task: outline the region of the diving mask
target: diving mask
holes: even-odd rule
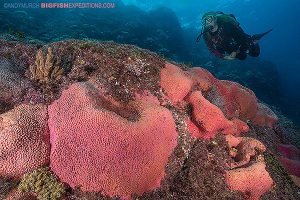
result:
[[[214,27],[216,23],[216,17],[213,15],[209,15],[205,16],[202,20],[202,25],[205,29],[212,30]]]

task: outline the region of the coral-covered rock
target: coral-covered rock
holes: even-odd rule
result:
[[[14,189],[3,199],[6,200],[37,200],[36,196],[32,193],[24,193],[18,190],[18,189]]]
[[[226,140],[231,151],[230,153],[233,158],[234,158],[235,162],[231,163],[230,162],[230,167],[233,168],[240,167],[249,163],[251,158],[252,157],[257,155],[257,153],[261,153],[265,151],[266,151],[266,147],[259,141],[253,138],[245,137],[235,137],[231,135],[226,135]]]
[[[290,175],[291,178],[295,185],[300,188],[300,177],[294,176],[295,175]]]
[[[218,197],[222,198],[243,199],[244,194],[250,199],[259,199],[262,194],[269,190],[273,183],[266,169],[261,153],[267,148],[253,137],[258,137],[269,146],[275,143],[271,137],[275,134],[272,129],[265,130],[256,126],[271,126],[277,121],[277,117],[268,107],[258,102],[254,93],[238,83],[216,79],[211,73],[200,67],[190,69],[166,62],[157,55],[133,46],[117,44],[113,42],[98,42],[70,40],[49,44],[65,73],[61,80],[61,85],[53,84],[53,94],[47,96],[42,92],[40,84],[27,85],[25,76],[30,77],[30,68],[34,75],[41,74],[35,68],[31,67],[34,63],[34,56],[39,46],[0,41],[0,54],[9,60],[0,60],[0,137],[0,176],[17,179],[12,181],[19,182],[21,175],[35,171],[24,179],[18,187],[24,191],[34,191],[37,197],[61,196],[54,193],[62,194],[62,186],[49,172],[35,173],[39,167],[48,167],[68,188],[65,194],[65,199],[84,198],[92,199],[107,198],[118,195],[124,198],[145,199],[201,199]],[[287,147],[281,147],[283,158],[282,162],[291,173],[298,175],[298,150]],[[275,199],[281,198],[277,191],[282,192],[285,187],[278,180],[283,176],[275,173],[273,168],[268,161],[268,169],[279,187],[275,188],[275,192],[266,194],[267,198],[271,196]],[[12,199],[23,198],[21,193],[11,191]],[[240,133],[249,131],[249,137],[240,137]],[[264,133],[273,134],[255,134],[258,129]],[[11,104],[8,108],[4,101]],[[247,124],[251,124],[250,132]],[[226,192],[218,193],[218,189]],[[39,105],[31,106],[26,103]],[[295,180],[300,177],[294,176]]]
[[[239,168],[227,171],[225,176],[227,184],[228,184],[230,189],[233,190],[238,190],[244,192],[247,197],[247,199],[252,200],[259,200],[262,195],[266,192],[270,190],[273,184],[273,181],[269,174],[266,170],[266,165],[261,161],[256,163],[255,163],[245,168]]]
[[[0,116],[0,176],[18,178],[24,174],[44,165],[49,162],[50,151],[49,134],[47,126],[47,110],[45,105],[38,105],[32,106],[23,104],[1,115]]]
[[[36,50],[38,48],[34,45],[32,45],[24,42],[10,41],[2,40],[1,38],[0,43],[0,47],[1,45],[0,52],[0,57],[3,57],[9,60],[13,60],[11,61],[17,65],[15,66],[19,66],[24,68],[29,65],[34,63]]]
[[[5,58],[0,57],[0,108],[0,113],[1,111],[1,105],[4,104],[12,104],[16,102],[22,95],[25,90],[28,86],[28,81],[20,76],[23,73],[21,68],[16,66],[8,60]]]
[[[144,192],[152,190],[160,186],[160,182],[164,176],[164,170],[167,163],[168,159],[177,143],[177,134],[174,121],[171,112],[165,108],[160,106],[158,100],[154,97],[142,95],[135,100],[127,105],[128,109],[131,113],[126,114],[120,104],[107,97],[103,96],[102,91],[95,85],[88,82],[72,84],[70,88],[64,91],[59,99],[49,106],[49,123],[51,138],[51,169],[62,181],[67,183],[73,188],[80,186],[81,190],[86,191],[98,191],[110,195],[119,195],[123,197],[128,197],[133,193],[141,194]]]

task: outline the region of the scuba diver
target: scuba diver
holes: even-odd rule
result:
[[[228,60],[235,60],[233,59],[245,60],[248,55],[255,57],[259,56],[260,52],[260,47],[258,42],[261,38],[273,30],[271,29],[264,33],[251,36],[245,33],[238,22],[233,14],[225,14],[219,11],[220,12],[209,12],[203,15],[202,20],[202,30],[200,34],[197,38],[197,42],[199,42],[202,36],[210,52],[211,52],[216,56],[223,59]]]

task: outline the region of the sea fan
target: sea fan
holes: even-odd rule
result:
[[[39,49],[37,53],[36,58],[35,65],[30,66],[31,78],[31,79],[36,81],[42,88],[43,89],[47,89],[52,88],[52,86],[56,84],[62,77],[64,73],[63,67],[62,69],[55,60],[52,51],[52,50],[49,46],[47,55],[45,61],[42,49]]]

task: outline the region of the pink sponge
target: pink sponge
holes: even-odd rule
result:
[[[51,168],[62,181],[67,183],[73,188],[79,186],[84,191],[95,191],[102,192],[109,195],[119,195],[125,198],[129,198],[132,193],[136,193],[140,195],[144,192],[152,190],[160,186],[160,183],[165,174],[164,169],[167,163],[168,159],[177,143],[177,134],[172,114],[168,109],[160,106],[156,98],[152,96],[141,95],[136,101],[130,103],[127,106],[132,113],[138,112],[138,116],[129,120],[124,113],[120,115],[122,109],[118,109],[121,105],[109,98],[103,96],[100,90],[94,85],[88,82],[72,84],[70,88],[64,91],[59,99],[49,106],[49,123],[52,147],[51,152]]]
[[[279,144],[277,148],[278,150],[282,155],[283,156],[289,159],[298,160],[300,160],[300,150],[296,147],[292,145]]]
[[[280,157],[279,160],[280,162],[284,167],[290,174],[295,176],[300,177],[300,160],[296,160],[290,159],[284,157]]]
[[[253,119],[252,118],[256,116],[257,108],[257,100],[255,94],[250,90],[237,83],[231,81],[227,81],[221,80],[217,85],[218,90],[218,94],[223,98],[224,104],[224,109],[226,116],[230,118],[235,117],[237,117],[243,120]]]
[[[193,85],[193,81],[189,73],[185,72],[175,65],[168,63],[167,63],[165,67],[161,72],[160,77],[161,75],[161,86],[166,94],[171,99],[172,103],[176,104],[184,99],[184,98],[191,90]]]
[[[237,83],[231,81],[227,81],[223,80],[219,81],[210,77],[209,79],[214,82],[215,88],[215,92],[212,99],[224,112],[225,116],[229,118],[238,118],[244,121],[249,120],[253,121],[255,125],[273,127],[274,123],[278,121],[277,117],[272,110],[263,104],[257,102],[257,99],[253,91]]]
[[[221,80],[216,79],[213,75],[201,67],[184,70],[177,66],[166,62],[165,68],[161,69],[160,83],[167,99],[174,105],[180,107],[190,104],[193,110],[192,119],[187,119],[186,122],[190,133],[195,137],[199,137],[208,139],[213,137],[219,131],[225,134],[232,134],[237,135],[243,132],[247,132],[249,128],[245,121],[249,120],[253,121],[256,125],[265,126],[272,126],[277,120],[276,115],[267,107],[262,104],[258,103],[255,95],[250,89],[246,88],[239,84],[234,82]]]
[[[278,118],[274,112],[269,108],[265,105],[261,103],[258,103],[258,110],[254,119],[252,119],[255,124],[261,126],[265,126],[272,127],[278,120]]]
[[[277,148],[281,155],[283,156],[279,158],[279,160],[280,162],[290,174],[295,176],[299,178],[300,176],[300,150],[296,147],[292,145],[289,145],[279,144]]]
[[[238,134],[241,132],[247,132],[249,128],[245,123],[238,119],[234,119],[231,121],[226,118],[221,110],[215,105],[211,103],[201,95],[203,94],[199,91],[195,91],[190,94],[186,100],[192,107],[192,120],[188,119],[186,122],[188,126],[189,130],[194,137],[208,139],[213,137],[219,131],[225,134]]]
[[[247,197],[247,199],[253,200],[257,200],[266,192],[272,187],[273,181],[269,174],[265,168],[266,166],[263,160],[258,158],[258,162],[254,163],[250,162],[251,157],[256,156],[257,152],[258,151],[262,152],[266,151],[266,147],[262,143],[257,140],[253,138],[245,137],[236,137],[232,135],[227,135],[226,138],[230,151],[230,155],[236,160],[228,165],[232,169],[227,171],[225,176],[227,184],[231,190],[238,190],[243,192]]]
[[[0,176],[18,178],[24,174],[42,166],[49,162],[50,151],[49,134],[47,127],[47,110],[46,106],[40,105],[33,106],[27,105],[20,105],[12,110],[1,115],[0,116]]]
[[[228,185],[231,190],[238,190],[244,192],[247,197],[247,199],[252,200],[259,200],[262,195],[269,190],[270,190],[273,184],[273,181],[269,174],[266,170],[266,165],[261,161],[256,163],[255,163],[245,168],[239,168],[232,170],[227,171],[225,178]]]
[[[207,100],[203,97],[200,91],[196,91],[191,94],[188,99],[188,102],[192,105],[193,111],[192,113],[194,121],[206,132],[211,132],[215,133],[216,131],[228,128],[232,126],[232,122],[226,119],[224,115],[220,109],[216,106],[212,104]]]
[[[253,138],[247,137],[235,137],[232,135],[228,135],[226,136],[226,140],[227,142],[231,152],[230,153],[233,158],[234,156],[235,162],[231,163],[230,166],[232,168],[243,166],[249,163],[251,158],[251,157],[256,156],[257,152],[258,151],[262,152],[266,151],[266,147],[259,141]],[[235,148],[235,151],[233,151],[233,148]]]
[[[165,68],[161,69],[160,79],[161,77],[160,83],[162,88],[167,96],[173,104],[177,104],[183,101],[185,97],[187,97],[190,92],[194,89],[201,91],[208,91],[212,87],[212,83],[210,78],[214,78],[209,72],[201,68],[194,68],[203,76],[197,76],[199,75],[190,70],[185,71],[177,66],[170,63],[166,63]]]

